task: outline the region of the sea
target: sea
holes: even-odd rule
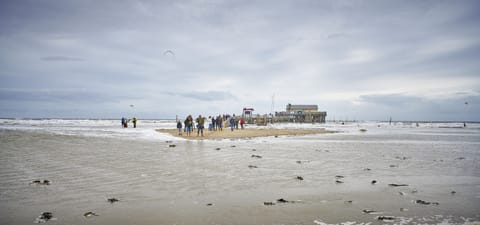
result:
[[[174,120],[139,120],[136,128],[122,128],[120,120],[98,119],[0,119],[0,224],[33,224],[37,223],[82,225],[87,224],[242,224],[310,224],[317,225],[340,224],[480,224],[480,123],[439,122],[383,122],[379,121],[331,122],[316,124],[301,124],[289,123],[264,126],[249,125],[246,129],[327,129],[336,133],[306,135],[214,140],[188,140],[155,131],[159,129],[176,127]]]

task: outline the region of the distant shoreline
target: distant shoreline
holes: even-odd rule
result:
[[[182,135],[178,135],[178,129],[157,129],[156,131],[169,134],[173,136],[182,138],[187,139],[195,140],[208,139],[218,139],[245,138],[266,137],[273,136],[296,135],[322,134],[331,133],[335,133],[335,131],[331,131],[323,129],[274,129],[270,128],[264,129],[258,129],[252,128],[244,129],[240,129],[232,131],[228,128],[229,129],[223,129],[223,131],[212,131],[204,130],[204,136],[197,136],[197,130],[190,135],[192,136],[187,136],[185,132],[182,132]]]
[[[58,117],[17,117],[19,118],[13,117],[0,117],[0,119],[7,120],[112,120],[116,120],[120,121],[120,118],[92,118],[84,117],[86,118],[78,117],[80,118]],[[480,121],[465,121],[461,120],[455,121],[451,121],[447,120],[443,121],[439,121],[433,120],[434,121],[414,120],[392,120],[391,123],[465,123],[463,122],[470,123],[480,123]],[[326,120],[326,123],[342,123],[340,122],[351,123],[375,122],[380,123],[388,123],[391,121],[385,120]],[[138,118],[139,122],[143,120],[148,121],[174,121],[175,123],[176,118]]]

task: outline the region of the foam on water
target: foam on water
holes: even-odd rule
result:
[[[414,224],[426,224],[449,225],[456,224],[459,225],[476,225],[480,223],[480,221],[476,221],[469,218],[464,218],[460,221],[454,221],[450,218],[444,218],[444,216],[439,215],[432,217],[409,218],[403,217],[397,217],[392,221],[382,221],[388,223],[401,225]],[[319,225],[369,225],[373,222],[365,222],[367,223],[353,221],[349,221],[338,223],[327,223],[323,221],[319,219],[313,221],[314,224]]]
[[[174,140],[179,138],[157,132],[154,129],[171,128],[176,126],[174,121],[170,120],[139,120],[135,129],[131,126],[127,128],[122,128],[119,120],[93,119],[11,119],[0,119],[0,129],[16,130],[23,131],[42,132],[60,135],[66,135],[96,137],[110,138],[131,139],[158,140]]]

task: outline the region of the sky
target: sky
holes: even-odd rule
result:
[[[327,120],[403,120],[450,121],[480,121],[480,1],[422,0],[357,0],[353,1],[331,0],[274,0],[256,1],[216,0],[180,1],[110,0],[1,0],[0,5],[0,118],[119,118],[123,116],[142,118],[171,118],[195,115],[241,114],[243,107],[252,107],[258,115],[284,111],[287,104],[314,104],[327,113]]]

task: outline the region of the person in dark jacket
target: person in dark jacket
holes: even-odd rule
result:
[[[217,130],[216,126],[217,128],[216,120],[215,116],[212,116],[211,120],[212,124],[212,128],[214,132],[215,131]]]
[[[233,131],[235,127],[235,118],[234,117],[235,116],[231,117],[229,121],[230,123],[231,131]]]
[[[185,122],[185,126],[187,134],[187,136],[190,136],[192,131],[193,125],[193,119],[191,115],[190,115],[186,118]]]
[[[182,123],[179,119],[177,123],[178,135],[181,136],[182,134]]]

